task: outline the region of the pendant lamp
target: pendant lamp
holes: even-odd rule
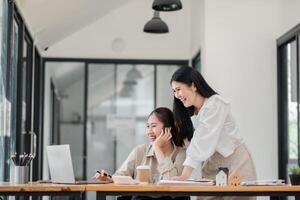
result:
[[[159,11],[174,11],[182,9],[182,4],[180,0],[154,0],[152,6],[153,9]]]
[[[152,19],[145,24],[144,28],[144,32],[149,33],[154,33],[159,34],[164,33],[168,33],[169,31],[167,24],[163,21],[161,19],[159,16],[159,12],[158,11],[154,11],[154,15]]]

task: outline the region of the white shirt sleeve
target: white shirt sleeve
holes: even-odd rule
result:
[[[213,155],[216,150],[222,129],[223,129],[225,120],[229,111],[229,105],[215,97],[211,103],[210,101],[208,106],[202,108],[202,112],[198,114],[197,118],[198,122],[198,126],[195,129],[193,137],[190,144],[187,149],[186,155],[186,159],[183,165],[191,167],[195,169],[201,164],[201,162],[206,160]]]

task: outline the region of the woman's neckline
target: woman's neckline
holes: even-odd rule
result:
[[[203,97],[203,100],[202,104],[198,110],[194,112],[194,115],[197,116],[201,111],[201,110],[205,104],[205,103],[207,99],[207,97]],[[195,108],[195,110],[196,110],[196,109]]]

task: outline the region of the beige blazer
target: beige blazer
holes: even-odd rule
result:
[[[160,163],[158,164],[152,144],[143,144],[136,147],[133,150],[126,159],[121,166],[115,173],[115,175],[119,175],[130,176],[136,179],[136,167],[140,165],[149,165],[151,170],[151,175],[154,176],[154,175],[160,179],[169,179],[169,177],[174,176],[180,175],[183,169],[183,163],[185,159],[186,149],[182,147],[178,147],[174,145],[174,149],[170,156],[166,158]]]

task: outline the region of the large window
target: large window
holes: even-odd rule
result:
[[[29,137],[24,137],[23,132],[32,130],[31,124],[32,124],[31,108],[32,102],[32,86],[31,79],[32,81],[33,55],[33,42],[21,16],[19,15],[14,1],[0,0],[0,46],[1,44],[0,53],[1,58],[0,69],[0,164],[0,181],[9,181],[13,176],[13,166],[10,158],[11,154],[16,152],[20,153],[25,151],[29,154],[31,142]]]
[[[6,76],[9,74],[9,70],[7,62],[8,60],[8,18],[8,4],[6,0],[1,0],[0,3],[0,47],[1,45],[0,52],[1,57],[0,64],[0,122],[0,164],[1,162],[0,169],[0,181],[7,181],[9,178],[9,168],[10,164],[9,155],[11,151],[12,146],[11,145],[12,138],[11,131],[11,100],[9,94],[10,90],[9,83],[10,79]]]
[[[289,164],[297,164],[298,162],[298,131],[299,127],[298,104],[299,106],[298,97],[299,95],[298,90],[299,92],[298,87],[297,80],[299,76],[297,73],[297,52],[296,48],[297,48],[296,42],[295,40],[287,44],[286,48],[287,52],[287,75],[288,107],[288,155]]]
[[[299,26],[278,39],[278,127],[279,139],[278,137],[279,159],[279,178],[288,179],[289,170],[291,166],[300,164],[299,153],[299,141],[300,131],[299,127],[300,119],[300,106],[299,108],[300,100],[300,85],[299,80],[300,76],[299,65],[299,47],[300,25]]]

